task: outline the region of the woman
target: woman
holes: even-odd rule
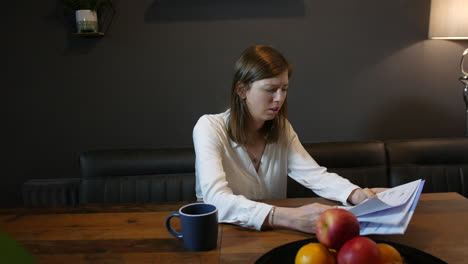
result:
[[[314,161],[303,147],[286,117],[288,84],[291,73],[291,66],[278,51],[268,46],[252,46],[244,51],[236,63],[231,93],[230,109],[221,114],[201,116],[194,128],[193,137],[196,155],[196,194],[198,199],[217,206],[219,221],[238,225],[259,230],[263,228],[285,228],[312,233],[318,216],[331,206],[320,204],[310,204],[297,208],[278,207],[254,201],[260,199],[279,199],[286,198],[287,175],[312,190],[320,196],[347,204],[358,204],[368,198],[373,198],[380,189],[362,189],[336,174],[327,172],[326,168],[321,167]]]

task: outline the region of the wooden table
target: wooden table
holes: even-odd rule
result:
[[[40,263],[225,263],[254,263],[256,259],[266,252],[283,244],[315,236],[298,232],[285,230],[255,231],[227,224],[219,224],[218,248],[207,252],[188,252],[183,247],[182,241],[171,236],[167,231],[164,224],[167,215],[177,210],[183,203],[128,205],[100,205],[71,208],[34,208],[0,209],[0,229],[18,241],[32,253]],[[468,262],[468,200],[456,193],[438,193],[434,194],[423,194],[405,235],[374,236],[370,237],[396,242],[417,248],[438,257],[451,264]],[[292,207],[314,202],[333,203],[321,198],[301,198],[297,199],[271,200],[271,204]],[[173,223],[177,226],[177,219]]]

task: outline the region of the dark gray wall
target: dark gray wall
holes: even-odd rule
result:
[[[6,149],[0,191],[0,206],[21,204],[20,186],[26,179],[79,177],[78,154],[83,151],[104,148],[183,146],[192,144],[191,133],[196,120],[203,114],[220,112],[226,109],[233,62],[245,47],[255,44],[269,44],[282,51],[294,66],[289,95],[290,120],[304,142],[441,137],[463,136],[464,122],[464,107],[461,84],[457,81],[459,59],[468,41],[427,40],[430,0],[394,0],[390,1],[358,0],[325,1],[311,0],[116,0],[117,13],[105,37],[96,39],[79,38],[71,34],[73,29],[59,2],[55,0],[37,1],[8,1],[8,12],[2,46],[6,57],[6,70],[2,74],[2,101]]]

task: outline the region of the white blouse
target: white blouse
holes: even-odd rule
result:
[[[328,199],[339,201],[344,204],[352,191],[359,187],[334,173],[329,173],[326,168],[319,166],[303,147],[291,125],[287,122],[286,144],[272,143],[266,145],[257,173],[247,153],[243,147],[230,139],[226,128],[230,110],[220,114],[202,116],[194,127],[193,136],[196,159],[195,167],[196,171],[196,197],[214,205],[218,208],[218,218],[219,222],[236,224],[249,228],[260,230],[262,225],[272,206],[264,203],[253,201],[260,199],[286,199],[287,183],[287,175],[319,195]]]

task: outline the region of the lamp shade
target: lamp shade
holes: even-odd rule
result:
[[[430,21],[429,30],[429,39],[468,39],[468,0],[432,0],[431,3]]]

